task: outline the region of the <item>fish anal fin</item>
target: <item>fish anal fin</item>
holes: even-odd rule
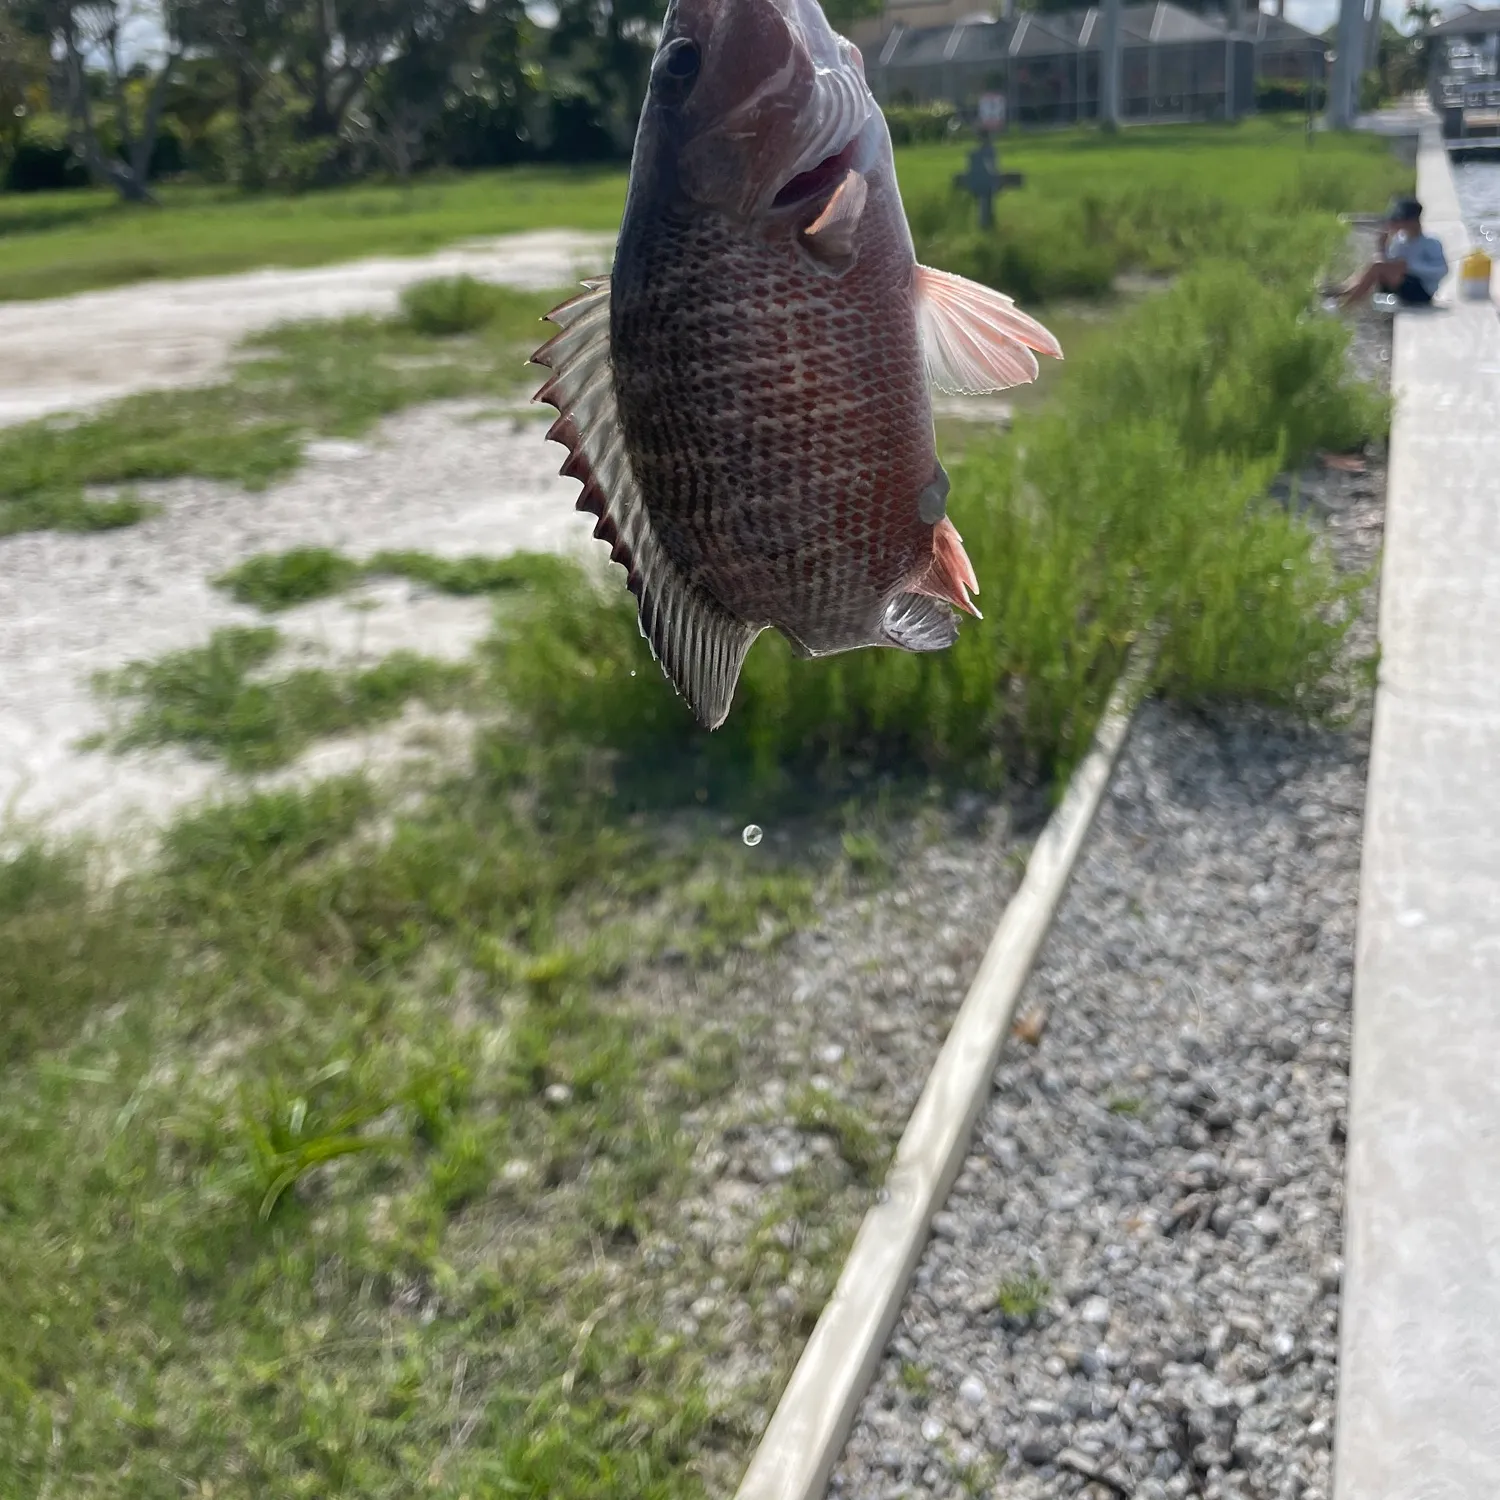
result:
[[[958,632],[957,618],[945,603],[928,595],[913,592],[897,595],[886,607],[883,622],[886,644],[913,652],[934,652],[946,649],[956,640]]]
[[[959,534],[951,521],[945,517],[934,526],[932,562],[924,573],[909,585],[913,592],[945,601],[978,618],[983,616],[968,596],[979,593],[978,581]]]
[[[834,270],[847,270],[856,258],[855,234],[860,223],[868,196],[868,182],[862,174],[850,169],[818,216],[802,233],[803,244],[813,257]]]
[[[1017,309],[1009,297],[959,276],[918,265],[913,272],[919,325],[930,383],[938,390],[960,394],[981,394],[1005,389],[1034,380],[1039,369],[1033,350],[1060,359],[1063,353],[1055,338],[1038,322]]]
[[[611,559],[625,570],[643,635],[672,685],[706,728],[715,729],[726,719],[746,653],[763,626],[737,619],[683,573],[659,542],[624,446],[613,382],[609,337],[609,283],[607,278],[585,284],[587,290],[547,315],[561,330],[533,355],[533,362],[550,368],[552,373],[534,399],[554,406],[559,414],[547,434],[569,450],[560,472],[582,483],[575,507],[596,517],[593,535],[609,545]]]

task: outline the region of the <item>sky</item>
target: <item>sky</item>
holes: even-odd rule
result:
[[[152,60],[159,56],[162,38],[154,0],[142,0],[127,32],[126,53],[132,57],[143,56]],[[1287,19],[1309,31],[1320,32],[1332,25],[1337,16],[1339,0],[1286,0],[1285,13]],[[1384,17],[1399,25],[1404,15],[1406,0],[1381,0]],[[539,20],[557,14],[550,0],[534,0],[528,7]],[[1462,8],[1458,0],[1440,0],[1440,8],[1446,11]],[[1269,3],[1261,7],[1269,10],[1274,7]],[[1080,5],[1090,0],[1079,0]]]

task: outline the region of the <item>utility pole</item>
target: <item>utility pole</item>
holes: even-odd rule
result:
[[[1228,121],[1237,121],[1252,101],[1238,99],[1235,39],[1239,37],[1243,29],[1243,17],[1241,0],[1226,0],[1225,15],[1229,35],[1226,41],[1225,68],[1225,114]]]
[[[1349,129],[1357,112],[1358,94],[1364,51],[1364,18],[1365,0],[1341,0],[1336,37],[1336,50],[1329,97],[1329,124],[1336,129]]]
[[[1120,23],[1121,0],[1104,0],[1102,11],[1102,26],[1100,52],[1100,123],[1107,132],[1117,130],[1121,122],[1121,46]]]

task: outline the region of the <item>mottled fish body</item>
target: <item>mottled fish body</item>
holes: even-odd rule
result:
[[[537,396],[560,410],[550,434],[570,449],[563,471],[584,482],[579,502],[627,572],[643,632],[670,680],[710,729],[725,719],[746,652],[760,630],[774,626],[806,657],[880,645],[927,652],[950,646],[978,583],[945,508],[948,482],[935,453],[930,390],[995,391],[1036,377],[1034,350],[1059,355],[1054,339],[998,292],[918,266],[896,183],[889,131],[867,87],[858,50],[832,32],[815,0],[674,0],[668,11],[636,140],[628,196],[612,274],[548,316],[562,330],[534,356],[553,373]]]

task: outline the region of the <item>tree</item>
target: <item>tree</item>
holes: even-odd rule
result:
[[[595,126],[620,154],[628,152],[644,97],[664,7],[662,0],[558,0],[558,19],[548,42],[555,94],[562,100],[571,99],[588,108]]]
[[[0,181],[4,178],[20,144],[28,116],[43,106],[50,61],[45,41],[27,22],[25,15],[14,5],[0,0]]]
[[[279,0],[179,0],[185,38],[206,69],[213,70],[227,87],[235,118],[238,156],[233,175],[244,186],[255,190],[264,185],[266,175],[261,123],[261,99],[275,71],[284,38],[284,17]],[[204,78],[204,94],[214,93],[216,109],[221,103],[212,79]]]
[[[96,183],[113,187],[126,201],[153,202],[148,183],[149,169],[168,87],[183,50],[177,0],[164,0],[154,12],[145,11],[132,0],[42,0],[40,11],[32,14],[60,62],[73,147]],[[128,32],[140,29],[143,21],[153,22],[161,37],[161,57],[155,74],[127,53]],[[99,103],[108,104],[117,152],[106,148]]]
[[[465,0],[429,0],[412,10],[397,52],[380,64],[369,77],[361,104],[350,116],[379,150],[390,170],[403,181],[409,176],[425,136],[437,119],[456,85],[456,76],[477,49],[482,16]]]
[[[281,68],[305,105],[300,129],[306,139],[337,136],[350,108],[372,71],[384,60],[396,53],[411,24],[412,4],[407,0],[288,0],[281,14]]]

